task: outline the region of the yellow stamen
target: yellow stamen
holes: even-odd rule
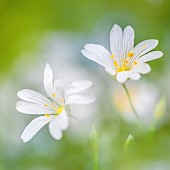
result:
[[[128,55],[128,57],[131,57],[129,58],[133,57],[134,53],[133,52],[129,52]]]
[[[146,48],[148,46],[145,44],[144,43],[143,48]]]
[[[57,110],[57,114],[59,114],[63,111],[64,107],[59,107]]]
[[[64,98],[60,98],[60,101],[64,101]]]
[[[114,65],[117,66],[118,66],[118,64],[116,60],[114,60]]]
[[[130,62],[127,60],[125,60],[125,63],[128,64]]]
[[[45,116],[49,118],[51,116],[49,114],[45,114]]]
[[[117,72],[121,72],[123,70],[120,68],[121,67],[117,68]]]
[[[134,65],[137,65],[138,64],[137,61],[134,61]]]
[[[112,60],[114,58],[114,54],[113,53],[110,57]]]
[[[64,98],[60,98],[59,100],[60,100],[61,105],[64,105]]]
[[[52,96],[55,97],[56,97],[56,93],[52,93]]]
[[[124,64],[122,67],[122,71],[126,71],[127,69],[127,68]]]
[[[48,104],[44,104],[44,106],[48,106]]]

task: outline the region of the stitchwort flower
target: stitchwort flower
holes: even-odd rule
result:
[[[125,83],[125,81],[129,79],[134,80],[139,80],[141,76],[140,74],[146,74],[150,72],[151,70],[150,66],[146,62],[162,57],[163,53],[159,51],[148,52],[155,48],[158,44],[158,40],[152,39],[146,40],[141,42],[134,47],[134,38],[135,36],[133,28],[130,26],[125,27],[125,28],[122,32],[122,28],[118,25],[114,24],[112,29],[110,33],[110,44],[111,52],[110,52],[104,47],[100,45],[96,44],[86,44],[82,50],[82,54],[89,59],[94,61],[101,65],[105,68],[106,72],[113,76],[114,79],[121,83]]]
[[[62,139],[63,131],[67,129],[69,124],[69,117],[66,111],[66,106],[73,104],[89,104],[95,101],[95,97],[90,93],[84,91],[89,88],[92,84],[92,82],[87,80],[75,81],[75,82],[67,80],[56,80],[53,86],[53,73],[49,64],[46,65],[44,72],[44,87],[47,93],[47,97],[35,91],[27,89],[24,89],[18,92],[18,97],[23,100],[16,103],[16,109],[20,112],[30,114],[42,115],[32,120],[25,129],[21,135],[21,139],[25,142],[31,140],[40,129],[47,124],[49,124],[49,131],[52,137],[57,140]]]

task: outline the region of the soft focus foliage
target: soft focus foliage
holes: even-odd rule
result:
[[[98,137],[99,149],[99,165],[101,170],[109,170],[113,169],[120,170],[170,170],[170,149],[169,145],[170,137],[170,119],[169,114],[170,90],[169,86],[170,80],[169,55],[170,57],[170,0],[146,0],[136,1],[132,0],[124,1],[108,0],[102,1],[92,0],[81,1],[75,0],[71,1],[65,0],[60,1],[56,0],[31,0],[27,1],[19,0],[15,1],[9,0],[0,0],[0,50],[1,54],[0,67],[0,164],[0,170],[53,170],[57,169],[62,170],[89,170],[93,168],[93,155],[89,140],[90,135],[93,125],[95,125]],[[87,106],[73,106],[74,112],[69,130],[64,134],[64,138],[60,141],[53,140],[48,133],[47,128],[42,129],[36,137],[26,144],[22,142],[20,138],[22,131],[28,122],[35,117],[21,114],[15,110],[15,104],[18,99],[16,95],[18,91],[24,88],[29,88],[44,93],[43,88],[41,84],[43,79],[43,69],[47,61],[54,69],[55,79],[60,78],[77,80],[82,79],[88,79],[94,82],[92,91],[96,94],[97,102],[86,107]],[[135,29],[136,37],[135,44],[146,39],[154,38],[159,40],[159,46],[155,49],[163,51],[164,55],[161,59],[150,62],[153,71],[148,75],[143,77],[139,82],[128,82],[127,87],[130,88],[130,93],[137,109],[146,124],[145,131],[141,129],[131,116],[131,111],[127,103],[127,98],[123,96],[125,94],[121,86],[111,79],[98,65],[87,60],[80,52],[85,43],[98,43],[109,48],[108,39],[111,26],[116,23],[122,26],[131,25]],[[128,152],[124,152],[124,145],[129,133],[134,137],[134,143],[128,148]],[[153,126],[154,120],[154,111],[157,107],[156,115],[161,115],[161,118]],[[160,100],[163,95],[165,99]]]

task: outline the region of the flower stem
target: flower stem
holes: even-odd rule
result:
[[[93,170],[98,170],[98,150],[96,149],[97,150],[93,150]]]
[[[98,163],[99,159],[98,161],[99,149],[98,136],[96,130],[94,126],[91,134],[91,139],[90,140],[92,152],[93,162],[93,170],[98,170],[99,168],[99,161]]]
[[[125,84],[122,84],[123,88],[124,88],[128,98],[130,105],[135,116],[138,120],[140,123],[141,125],[142,123],[142,122],[133,104],[128,90]]]

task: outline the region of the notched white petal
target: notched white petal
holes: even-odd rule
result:
[[[122,29],[119,25],[115,24],[111,30],[110,35],[110,46],[112,54],[114,54],[117,60],[118,59],[121,57],[122,43],[122,38],[123,36]]]
[[[40,116],[42,117],[38,117],[32,120],[28,125],[23,132],[21,136],[21,139],[24,141],[22,142],[27,142],[33,138],[38,132],[41,128],[51,121],[51,119],[50,119],[45,116]]]
[[[80,94],[75,94],[71,95],[66,98],[66,104],[89,104],[95,101],[96,100],[95,96],[90,93],[78,93]]]
[[[86,44],[84,47],[84,49],[88,51],[98,55],[98,56],[105,57],[109,57],[111,55],[109,51],[104,47],[98,44]]]
[[[134,72],[137,72],[141,74],[146,74],[150,72],[151,71],[151,67],[148,65],[150,64],[144,63],[133,69]]]
[[[143,55],[155,48],[158,44],[158,40],[152,39],[148,40],[146,40],[139,43],[133,48],[135,49],[132,49],[133,53],[134,53],[134,57],[137,58],[138,58]]]
[[[109,57],[111,56],[111,53],[106,49],[104,47],[100,45],[94,44],[87,44],[83,47],[85,48],[81,50],[82,54],[87,58],[93,61],[94,61],[99,64],[105,67],[107,65]]]
[[[116,74],[116,70],[115,69],[110,67],[106,67],[105,70],[106,72],[112,76],[115,76]]]
[[[123,72],[118,72],[116,77],[117,81],[121,83],[126,83],[124,82],[128,79],[129,73],[129,71],[121,71]]]
[[[141,77],[142,76],[138,73],[134,72],[133,74],[132,72],[129,76],[130,79],[136,81],[140,79]]]
[[[134,29],[130,26],[126,26],[124,30],[124,36],[128,39],[129,39],[133,40],[135,36]]]
[[[43,104],[43,105],[41,104],[31,103],[23,101],[18,101],[16,104],[16,109],[20,112],[27,114],[51,114],[57,112],[51,108],[52,107],[47,104]]]
[[[54,93],[53,80],[53,75],[52,70],[49,64],[46,64],[46,66],[44,70],[44,87],[49,97],[52,97],[53,91]]]
[[[143,63],[153,60],[157,59],[163,56],[163,53],[160,51],[154,51],[152,52],[151,52],[143,56],[138,59],[139,62]]]
[[[80,92],[85,90],[92,86],[92,82],[88,80],[78,80],[80,81],[76,81],[71,84],[67,89],[66,87],[66,94],[69,95],[71,94]]]
[[[24,90],[20,90],[17,94],[20,99],[33,103],[42,104],[50,104],[51,102],[48,98],[38,92],[32,90],[26,89],[22,89]]]
[[[121,57],[124,58],[126,58],[128,54],[132,49],[134,46],[134,38],[135,34],[134,36],[134,31],[132,27],[131,26],[127,26],[127,28],[126,26],[123,32],[123,38],[122,49],[122,53]]]
[[[47,63],[44,70],[44,81],[46,79],[50,79],[48,78],[52,79],[53,77],[53,73],[51,68],[49,64]]]
[[[56,118],[52,120],[49,124],[49,131],[51,135],[54,139],[59,140],[62,138],[63,134],[62,130],[59,125],[59,121],[57,116]]]
[[[58,123],[60,129],[62,130],[66,130],[68,127],[69,123],[69,119],[67,114],[65,110],[64,110],[57,116],[56,121],[58,118],[58,122],[55,123]]]
[[[67,129],[69,124],[69,121],[68,116],[65,110],[63,110],[59,115],[55,116],[55,117],[49,124],[49,131],[51,135],[54,139],[59,140],[61,139],[63,135],[63,131]]]
[[[56,80],[55,80],[54,84],[54,88],[63,88],[64,89],[71,85],[72,85],[73,81],[68,80],[64,79],[58,79]]]

